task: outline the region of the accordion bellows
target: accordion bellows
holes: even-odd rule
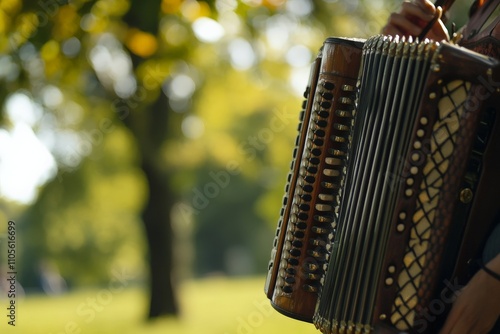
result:
[[[449,307],[452,291],[447,291],[459,273],[455,261],[467,237],[471,218],[478,206],[487,217],[494,215],[499,205],[476,204],[486,178],[499,185],[498,174],[493,181],[491,169],[484,170],[484,160],[492,155],[487,146],[498,146],[498,121],[496,115],[500,95],[498,88],[488,90],[488,83],[499,83],[500,69],[498,61],[452,44],[402,39],[379,35],[366,40],[343,38],[330,38],[326,40],[312,68],[301,115],[298,135],[271,257],[265,291],[276,310],[297,319],[312,322],[324,333],[371,333],[375,327],[390,331],[426,332],[437,326]]]

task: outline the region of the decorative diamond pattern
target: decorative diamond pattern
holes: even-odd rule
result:
[[[429,243],[433,226],[436,221],[436,211],[438,207],[443,186],[443,178],[449,167],[449,160],[455,148],[456,136],[459,127],[460,119],[464,114],[464,105],[467,94],[470,88],[470,84],[462,81],[453,81],[443,87],[443,95],[438,104],[439,116],[434,126],[430,139],[430,152],[427,152],[427,162],[423,169],[423,177],[416,203],[416,208],[413,218],[413,225],[411,229],[409,241],[405,252],[403,268],[397,280],[398,288],[397,296],[394,302],[391,318],[392,323],[400,330],[407,330],[411,328],[416,314],[416,309],[418,302],[417,294],[421,287],[421,281],[426,259],[429,255]]]

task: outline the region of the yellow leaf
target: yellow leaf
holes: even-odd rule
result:
[[[39,23],[38,18],[35,13],[28,12],[30,13],[24,13],[20,15],[16,22],[15,32],[16,40],[19,45],[23,43],[37,30]]]
[[[19,11],[21,8],[22,4],[21,0],[4,0],[0,1],[0,10],[4,11],[5,13],[12,14]]]
[[[179,10],[183,1],[184,0],[162,0],[161,8],[163,13],[168,14],[174,14],[178,12],[179,12]]]
[[[152,55],[157,51],[158,45],[156,38],[152,34],[145,32],[139,30],[134,28],[129,30],[128,35],[126,39],[126,44],[130,51],[139,56],[144,58]]]
[[[0,34],[5,34],[9,25],[10,25],[10,19],[8,15],[7,15],[2,11],[0,11]]]
[[[181,11],[184,16],[187,19],[192,22],[201,17],[204,17],[209,16],[211,11],[209,5],[204,1],[195,1],[189,0],[191,1],[186,1],[183,3]]]
[[[51,40],[46,43],[43,46],[41,50],[41,56],[46,62],[51,60],[57,57],[59,53],[60,49],[59,43],[54,40]]]
[[[62,40],[67,39],[73,36],[77,31],[79,27],[80,18],[76,10],[73,6],[67,5],[60,8],[55,17],[54,22],[53,34],[54,38],[58,40]]]

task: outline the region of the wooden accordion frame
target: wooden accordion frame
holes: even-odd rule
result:
[[[273,306],[281,313],[300,320],[312,322],[322,333],[433,333],[438,331],[460,287],[466,284],[473,272],[470,262],[478,257],[489,232],[498,220],[500,191],[500,39],[499,1],[490,1],[476,15],[478,24],[471,23],[464,31],[460,45],[425,40],[421,41],[380,35],[366,40],[328,37],[313,64],[300,118],[299,130],[266,280],[265,291]]]

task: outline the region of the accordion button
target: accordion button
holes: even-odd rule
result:
[[[320,146],[324,144],[324,140],[319,138],[317,138],[313,140],[313,143],[318,146]]]
[[[341,131],[347,131],[349,130],[349,126],[343,124],[337,123],[335,123],[334,126],[335,129]]]
[[[320,278],[321,277],[317,274],[312,273],[308,273],[307,275],[307,279],[312,280],[319,280]]]
[[[326,246],[326,241],[321,239],[319,239],[315,238],[317,239],[312,239],[310,240],[310,244],[314,246],[324,246],[322,247]]]
[[[353,104],[353,100],[347,97],[342,97],[340,100],[341,103],[344,104]]]
[[[319,195],[318,193],[318,198],[323,201],[327,201],[332,202],[335,200],[334,196],[330,194],[326,194],[320,193]]]
[[[307,224],[304,222],[299,222],[295,224],[298,229],[303,230],[307,228]]]
[[[311,285],[307,284],[303,286],[303,289],[308,292],[317,292],[318,290],[319,289]]]
[[[293,235],[297,238],[303,238],[305,235],[306,234],[302,231],[297,231],[293,232]]]
[[[305,201],[311,201],[312,197],[310,194],[304,194],[300,195],[300,198],[304,200]]]
[[[317,112],[318,116],[319,116],[323,118],[327,118],[329,116],[329,112],[325,110],[320,110]]]
[[[328,90],[333,90],[335,87],[334,83],[330,82],[324,82],[323,85],[324,88]]]
[[[304,185],[303,188],[304,191],[308,192],[312,192],[314,190],[312,186],[310,185]]]
[[[337,189],[339,187],[338,184],[333,183],[329,182],[321,182],[321,186],[324,188],[329,189]]]
[[[307,262],[305,265],[305,269],[309,271],[309,272],[316,271],[319,267],[319,265],[315,262]]]
[[[348,91],[350,92],[355,91],[355,86],[351,85],[344,84],[342,87],[343,92],[344,91]]]
[[[340,176],[340,171],[332,169],[324,169],[323,172],[324,175],[332,177],[336,177]]]
[[[326,164],[332,165],[336,165],[338,166],[342,165],[342,160],[338,158],[327,157],[325,160]]]
[[[320,129],[316,129],[314,132],[315,135],[319,137],[324,137],[325,135],[325,131]]]
[[[324,204],[316,204],[315,206],[316,210],[321,211],[330,211],[332,210],[332,206]]]
[[[335,113],[337,116],[342,117],[352,117],[352,113],[348,111],[344,110],[336,110]]]
[[[320,156],[321,154],[321,150],[319,149],[315,149],[311,150],[311,153],[315,156]]]
[[[300,250],[298,249],[292,249],[289,251],[292,256],[295,257],[299,257],[301,254]]]
[[[322,108],[327,109],[331,108],[331,104],[332,106],[331,102],[325,101],[323,102],[321,102],[320,105]]]
[[[313,232],[317,234],[323,234],[325,235],[329,233],[331,231],[328,229],[322,228],[315,226],[313,226],[312,229]],[[317,257],[319,255],[315,255],[316,252],[313,251],[313,256]]]
[[[346,142],[346,138],[339,136],[333,136],[335,135],[331,136],[332,141],[340,143],[342,143]]]
[[[328,215],[315,215],[314,218],[315,221],[322,223],[331,223],[333,221],[333,217]]]
[[[332,100],[333,98],[333,94],[326,92],[322,92],[321,95],[324,99],[328,100]]]
[[[322,260],[326,259],[325,258],[325,256],[324,252],[323,252],[316,250],[312,250],[307,253],[317,259]]]
[[[307,167],[306,169],[308,173],[315,174],[316,174],[318,170],[317,167]]]
[[[317,122],[316,120],[316,123],[319,127],[323,128],[327,127],[328,123],[326,121],[322,120],[318,120]]]
[[[320,162],[320,160],[318,159],[319,158],[313,157],[309,159],[309,162],[314,165],[318,165]]]
[[[313,176],[307,176],[304,178],[306,182],[310,183],[314,183],[315,179],[315,177]]]
[[[462,203],[467,204],[471,202],[473,198],[473,193],[471,189],[470,188],[466,188],[461,190],[459,198]]]
[[[334,156],[345,156],[346,154],[347,153],[341,150],[333,149],[329,149],[329,153],[333,155]]]

